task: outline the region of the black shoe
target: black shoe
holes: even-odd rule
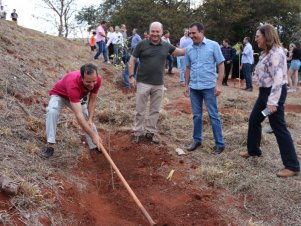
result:
[[[53,156],[54,152],[54,148],[52,147],[47,147],[45,151],[41,152],[39,156],[43,158],[48,158],[52,156]]]
[[[223,86],[228,86],[228,84],[226,83],[222,83]]]
[[[94,151],[98,154],[102,154],[102,153],[97,146],[96,148],[90,149],[90,151]]]
[[[197,149],[198,147],[202,145],[202,143],[200,142],[194,142],[187,147],[187,151],[193,151]]]
[[[245,91],[252,92],[253,90],[253,88],[249,88],[245,89]]]
[[[212,153],[211,154],[215,155],[219,155],[220,154],[224,151],[225,147],[214,147],[214,149]]]
[[[160,142],[160,138],[156,135],[153,133],[146,133],[145,137],[150,141],[155,144],[159,144]]]
[[[132,141],[132,143],[138,144],[140,141],[140,136],[138,136],[134,135]]]

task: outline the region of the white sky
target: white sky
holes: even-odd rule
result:
[[[53,11],[42,8],[43,3],[39,0],[0,0],[4,8],[7,13],[7,19],[11,21],[10,14],[14,8],[19,16],[18,20],[18,24],[21,26],[32,29],[40,31],[48,34],[57,35],[57,32],[52,24],[40,19],[35,18],[33,15],[40,16],[44,16],[48,13],[52,13]],[[80,10],[82,7],[92,5],[98,5],[103,1],[99,0],[76,0],[77,9]]]

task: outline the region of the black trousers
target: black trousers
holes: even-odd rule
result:
[[[271,127],[276,137],[277,142],[279,147],[282,161],[285,168],[289,169],[296,172],[300,171],[300,166],[297,157],[294,145],[289,131],[288,131],[284,117],[284,104],[286,99],[287,93],[287,86],[286,84],[282,86],[282,90],[280,98],[278,104],[277,111],[272,114],[268,116]],[[252,111],[249,119],[248,136],[247,143],[248,153],[252,156],[260,156],[261,154],[260,146],[262,129],[261,124],[265,118],[262,114],[261,111],[267,107],[267,101],[271,91],[271,88],[265,88],[261,87],[259,90],[259,96],[256,102]]]
[[[225,84],[227,84],[228,78],[231,70],[232,64],[232,63],[227,64],[225,60],[224,64],[225,70],[225,75],[222,83]]]

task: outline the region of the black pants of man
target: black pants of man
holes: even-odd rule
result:
[[[228,78],[231,70],[232,64],[233,63],[228,63],[228,65],[226,61],[224,62],[225,70],[225,75],[222,83],[223,85],[227,85]]]
[[[286,168],[293,171],[298,172],[300,171],[300,166],[297,157],[294,145],[289,131],[288,131],[284,117],[284,105],[287,94],[287,86],[286,84],[282,86],[282,90],[280,98],[278,104],[277,111],[272,114],[268,116],[271,127],[273,130],[280,150],[281,158],[285,167]],[[250,115],[249,122],[248,134],[247,145],[249,155],[254,156],[260,156],[261,154],[260,146],[261,138],[261,131],[262,129],[261,124],[265,118],[262,114],[261,111],[267,107],[267,102],[271,91],[271,87],[267,88],[259,87],[259,96]]]

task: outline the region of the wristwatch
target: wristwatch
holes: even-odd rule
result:
[[[135,76],[133,74],[128,77],[131,78]]]

